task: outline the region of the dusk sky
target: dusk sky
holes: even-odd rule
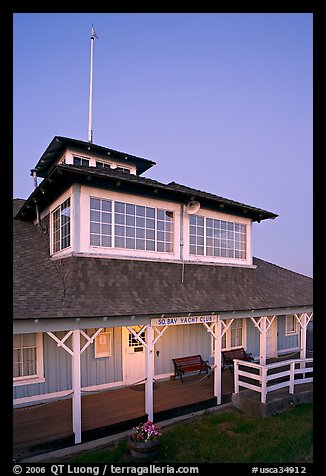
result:
[[[29,174],[55,135],[87,141],[89,88],[90,38],[92,23],[99,38],[94,42],[93,143],[152,160],[158,164],[143,175],[165,183],[172,181],[276,213],[280,217],[253,224],[253,254],[257,257],[308,276],[312,276],[313,234],[312,226],[313,118],[313,67],[313,15],[309,13],[206,13],[138,13],[56,14],[14,13],[14,110],[13,114],[14,140],[13,184],[14,198],[26,198],[33,192],[33,179]]]

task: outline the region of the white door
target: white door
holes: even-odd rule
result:
[[[268,330],[266,336],[266,357],[268,358],[277,357],[277,317],[275,317]]]
[[[145,348],[136,338],[126,327],[122,327],[123,345],[123,379],[125,384],[130,385],[140,383],[144,383],[143,381],[145,378]],[[133,326],[132,328],[138,333],[140,329],[140,326]],[[140,336],[145,342],[145,331],[143,331]]]

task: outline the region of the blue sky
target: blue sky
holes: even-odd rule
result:
[[[93,143],[153,160],[158,164],[144,175],[163,182],[174,181],[218,195],[277,213],[279,218],[253,224],[253,252],[255,256],[312,277],[312,175],[313,171],[312,138],[313,91],[312,86],[313,18],[311,13],[229,13],[95,13],[46,14],[20,13],[14,15],[14,116],[14,143],[13,186],[15,198],[27,198],[34,188],[30,172],[54,136],[59,135],[87,141],[89,87],[90,31],[93,23],[99,39],[95,40],[93,110]]]

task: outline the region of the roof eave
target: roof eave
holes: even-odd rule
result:
[[[134,163],[137,169],[137,175],[140,175],[156,164],[154,161],[126,153],[87,142],[60,136],[55,136],[39,160],[35,167],[38,176],[44,178],[47,176],[58,156],[68,148],[73,147],[81,150],[82,151],[92,151],[98,153],[103,157],[103,155],[114,155],[119,160],[125,160]]]
[[[127,184],[129,187],[136,188],[146,189],[153,192],[157,198],[157,191],[163,192],[167,199],[172,196],[176,200],[182,203],[194,198],[193,193],[186,191],[175,190],[166,185],[155,182],[155,184],[149,183],[133,182],[130,176],[123,177],[121,174],[116,177],[103,174],[96,170],[90,171],[88,167],[85,169],[74,167],[69,168],[65,165],[56,165],[51,168],[49,173],[33,192],[22,207],[18,212],[15,218],[20,219],[34,219],[36,215],[35,209],[35,205],[45,200],[47,194],[53,193],[51,183],[61,179],[63,175],[70,175],[72,182],[74,177],[80,179],[80,176],[89,177],[93,180],[104,181],[114,184],[121,183]],[[208,197],[197,196],[205,208],[210,208],[215,210],[218,208],[225,213],[236,214],[250,219],[254,222],[258,222],[268,219],[275,219],[278,215],[268,211],[236,203],[230,203],[227,199],[223,200],[223,198],[215,199]],[[33,213],[27,212],[30,207],[34,209]]]

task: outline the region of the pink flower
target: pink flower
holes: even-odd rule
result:
[[[145,422],[133,428],[133,432],[130,437],[133,441],[152,441],[157,439],[161,436],[160,429],[156,424],[150,421]]]

